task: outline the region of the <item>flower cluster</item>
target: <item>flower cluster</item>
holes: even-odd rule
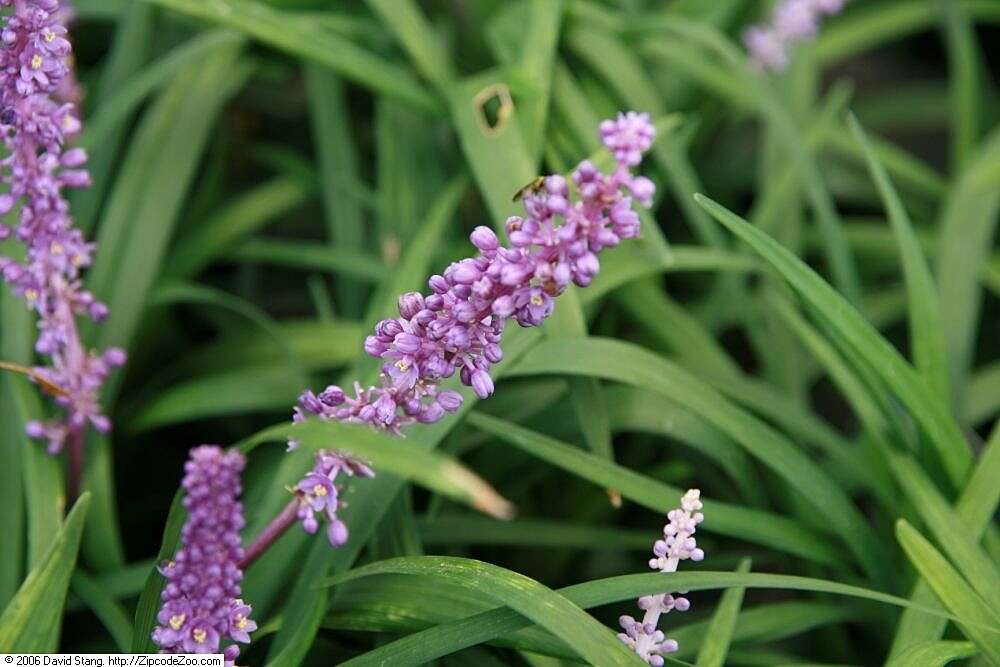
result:
[[[70,432],[83,430],[88,422],[101,432],[108,432],[111,424],[98,405],[98,391],[112,369],[125,363],[125,353],[118,348],[95,354],[82,346],[75,319],[83,314],[98,322],[107,316],[107,308],[82,287],[79,273],[90,264],[94,248],[74,226],[62,189],[88,187],[91,179],[84,167],[88,155],[80,148],[65,149],[66,142],[82,129],[71,102],[60,103],[73,81],[68,63],[72,53],[64,22],[68,15],[56,0],[0,0],[0,6],[14,5],[13,13],[5,19],[0,37],[0,129],[9,154],[1,163],[3,181],[10,191],[0,196],[0,216],[8,213],[20,204],[17,224],[13,228],[0,223],[0,242],[13,236],[26,248],[24,263],[0,257],[0,274],[39,315],[39,332],[35,351],[52,359],[49,367],[36,369],[36,375],[56,390],[56,400],[67,412],[65,420],[28,424],[28,435],[48,440],[51,452],[59,451]]]
[[[560,175],[551,175],[523,191],[524,216],[511,216],[504,227],[510,245],[505,247],[491,229],[479,225],[469,237],[479,254],[454,263],[427,281],[431,294],[405,293],[397,299],[399,318],[382,320],[364,343],[367,354],[383,360],[379,386],[366,388],[355,382],[353,397],[337,386],[330,386],[319,394],[307,390],[301,396],[292,418],[299,423],[311,415],[325,419],[364,424],[402,436],[402,427],[415,423],[433,423],[462,406],[462,394],[438,387],[441,381],[456,375],[482,399],[495,391],[490,367],[503,359],[501,340],[506,322],[512,319],[524,327],[539,326],[552,312],[555,298],[572,283],[586,287],[599,271],[598,253],[640,233],[640,219],[632,207],[633,198],[646,207],[651,205],[655,187],[648,178],[631,173],[654,142],[655,130],[647,114],[628,112],[600,123],[600,137],[617,164],[611,173],[604,173],[588,160],[581,163],[571,175],[577,196],[573,198],[569,181]],[[326,509],[337,500],[326,495],[303,504],[303,525],[311,532],[316,530],[315,520],[307,508]],[[315,469],[299,486],[300,492],[321,480]],[[345,532],[339,523],[331,523],[331,540],[335,545]]]
[[[812,40],[818,32],[822,17],[840,12],[847,0],[781,0],[773,11],[770,23],[752,26],[744,32],[744,41],[752,61],[757,68],[778,71],[785,69],[789,62],[789,52],[796,44]]]
[[[182,485],[186,493],[183,503],[188,515],[181,534],[182,547],[171,561],[162,565],[159,570],[167,580],[162,595],[163,603],[152,638],[164,653],[219,653],[221,645],[227,638],[247,644],[257,624],[249,618],[252,609],[240,599],[240,583],[243,577],[239,564],[244,554],[240,534],[244,524],[242,503],[238,500],[241,490],[240,476],[245,464],[244,456],[237,452],[227,452],[216,446],[204,445],[191,450]],[[235,643],[223,649],[227,665],[231,665],[241,651]]]
[[[687,611],[691,604],[686,598],[667,593],[642,597],[638,601],[638,605],[645,613],[641,622],[628,615],[621,616],[619,621],[624,632],[617,636],[648,663],[654,667],[660,667],[665,663],[661,655],[677,651],[678,645],[675,640],[669,639],[657,627],[660,615],[674,610]],[[694,536],[697,525],[703,521],[702,506],[699,489],[691,489],[681,498],[681,508],[671,510],[668,514],[669,521],[663,529],[664,538],[654,543],[653,552],[655,557],[649,560],[649,567],[664,573],[676,572],[680,560],[702,561],[705,552],[698,548]]]
[[[318,529],[318,523],[315,514],[319,513],[328,520],[327,536],[332,546],[339,547],[346,543],[348,538],[348,530],[346,524],[336,516],[336,512],[342,504],[340,497],[340,487],[334,483],[341,472],[350,477],[357,475],[372,478],[375,472],[368,466],[344,453],[337,453],[321,450],[316,454],[314,467],[297,485],[296,492],[299,502],[297,517],[307,533],[314,534]]]

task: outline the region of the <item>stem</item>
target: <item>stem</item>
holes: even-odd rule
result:
[[[651,624],[655,629],[658,625],[662,610],[659,603],[645,612],[644,617],[642,622],[643,626]],[[641,656],[647,655],[652,646],[653,642],[652,635],[647,635],[643,633],[639,636],[636,647],[636,651]],[[671,573],[676,572],[679,562],[677,558],[669,558],[666,567],[660,572],[667,573]]]
[[[67,443],[67,507],[71,507],[78,497],[81,491],[84,462],[85,426],[77,428],[72,428],[68,434]]]
[[[296,495],[267,526],[263,529],[246,550],[245,554],[239,565],[244,571],[274,543],[291,526],[296,522],[300,500]]]

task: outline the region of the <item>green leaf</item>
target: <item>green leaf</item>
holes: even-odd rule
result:
[[[356,252],[363,249],[364,220],[361,202],[353,194],[359,180],[357,148],[351,130],[351,121],[344,84],[337,75],[325,68],[314,64],[307,64],[304,68],[315,147],[320,175],[321,187],[328,237],[331,246]],[[354,280],[344,279],[336,284],[339,305],[345,313],[355,316],[361,313],[363,292],[359,292],[359,286]]]
[[[118,23],[107,59],[95,90],[88,97],[88,107],[93,101],[97,112],[91,122],[87,123],[81,144],[88,149],[88,170],[93,178],[91,187],[75,190],[70,195],[71,209],[79,227],[86,233],[92,229],[96,221],[125,137],[130,113],[134,110],[135,104],[122,105],[118,95],[141,69],[150,51],[155,24],[155,16],[152,7],[134,3],[127,8],[123,7],[120,16],[116,16]]]
[[[141,410],[128,424],[129,432],[135,434],[172,424],[225,415],[283,411],[294,403],[303,386],[303,377],[289,370],[286,362],[270,365],[256,365],[200,376],[169,387],[143,403]]]
[[[82,600],[101,621],[114,641],[119,652],[128,653],[132,642],[132,625],[122,606],[101,586],[99,582],[87,575],[81,570],[77,570],[72,574],[71,586],[72,592]]]
[[[167,561],[173,557],[177,549],[183,524],[186,518],[186,513],[183,507],[181,492],[178,490],[171,505],[165,525],[160,548],[147,577],[136,608],[132,639],[132,653],[149,653],[159,650],[152,640],[151,635],[156,623],[156,617],[161,605],[161,594],[165,581],[158,569],[159,564]]]
[[[325,583],[330,586],[373,574],[392,573],[439,577],[506,605],[536,623],[567,643],[585,660],[594,665],[618,665],[641,664],[640,659],[612,634],[610,630],[564,597],[524,575],[484,562],[453,557],[424,556],[389,559],[335,576]]]
[[[892,469],[900,485],[930,533],[969,583],[983,597],[1000,619],[1000,572],[984,551],[978,545],[979,539],[950,507],[921,468],[912,458],[902,454],[895,454],[890,460]]]
[[[612,429],[616,432],[632,432],[647,433],[678,440],[718,464],[727,474],[731,482],[737,486],[744,498],[756,506],[762,506],[766,504],[760,479],[747,454],[730,439],[689,411],[663,396],[630,387],[617,386],[604,390],[603,401],[607,406]]]
[[[214,0],[208,3],[198,0],[144,0],[170,10],[177,11],[238,30],[253,38],[282,51],[328,67],[348,78],[377,92],[397,98],[426,111],[439,111],[440,105],[408,70],[386,61],[357,46],[353,42],[324,29],[322,25],[305,17],[299,17],[273,9],[264,4],[251,0]]]
[[[942,667],[953,661],[974,656],[979,652],[971,642],[953,641],[929,641],[920,643],[914,645],[886,663],[886,667]]]
[[[497,518],[511,518],[514,508],[482,480],[467,469],[445,455],[417,450],[399,438],[367,427],[345,424],[335,421],[309,420],[303,423],[281,424],[262,431],[241,443],[240,448],[247,453],[263,442],[273,441],[284,442],[294,438],[304,451],[314,452],[320,449],[333,447],[351,452],[371,462],[376,469],[414,481],[432,490],[474,507]]]
[[[24,581],[17,594],[11,601],[0,618],[0,653],[50,653],[56,650],[66,596],[77,559],[83,528],[91,496],[84,492],[75,504],[45,555]]]
[[[894,391],[927,436],[937,453],[952,484],[957,486],[963,483],[970,468],[971,458],[963,435],[945,405],[934,397],[922,380],[900,355],[866,320],[811,269],[779,244],[722,206],[699,194],[696,200],[719,221],[752,247],[777,269],[801,298],[823,315],[832,332],[869,364],[887,385]]]
[[[228,259],[243,262],[268,264],[295,269],[328,271],[366,282],[377,282],[384,277],[386,270],[385,266],[378,258],[366,255],[348,247],[332,246],[326,243],[311,241],[299,241],[269,238],[259,238],[249,240],[229,249],[225,254]]]
[[[946,608],[965,622],[958,622],[963,633],[978,646],[987,658],[994,662],[1000,662],[1000,617],[992,613],[984,601],[938,551],[916,530],[901,518],[896,525],[897,538],[911,563],[933,590]]]
[[[971,158],[979,137],[982,109],[981,89],[985,83],[979,73],[979,56],[974,27],[961,3],[942,0],[938,3],[942,20],[950,71],[949,82],[952,119],[951,129],[952,163],[956,172],[963,170]]]
[[[436,658],[507,635],[530,625],[530,621],[512,608],[501,607],[438,625],[404,637],[342,663],[342,667],[365,667],[381,665],[388,661],[395,667],[407,667],[421,665]],[[814,591],[858,598],[903,607],[918,607],[905,599],[866,589],[825,580],[794,576],[752,573],[678,571],[670,574],[670,588],[691,591],[738,588]],[[573,603],[585,609],[596,606],[663,592],[663,573],[649,573],[614,577],[588,582],[561,589],[557,592]],[[380,574],[388,560],[344,573],[343,577],[353,580],[372,575]]]
[[[968,483],[955,506],[955,513],[978,541],[994,515],[1000,499],[1000,486],[995,483],[1000,474],[1000,428],[995,428]],[[899,656],[900,652],[922,641],[939,638],[945,630],[945,622],[938,618],[907,609],[899,622],[893,643],[891,657]],[[935,603],[936,598],[925,582],[919,581],[911,595],[911,600],[924,605]]]
[[[637,346],[614,340],[591,338],[590,339],[544,343],[533,350],[513,371],[518,375],[561,374],[598,377],[661,393],[696,413],[742,446],[753,456],[780,476],[792,487],[802,492],[840,536],[872,579],[884,585],[893,579],[883,557],[878,555],[882,550],[866,521],[844,492],[798,447],[778,431],[733,404],[697,377],[663,358]]]
[[[366,4],[376,13],[386,27],[392,31],[411,59],[418,72],[438,89],[443,90],[451,83],[455,76],[449,56],[442,41],[426,18],[417,4],[412,0],[366,0]]]
[[[651,544],[649,532],[642,530],[627,530],[617,526],[592,525],[575,522],[523,518],[505,522],[476,516],[445,515],[419,519],[418,524],[421,540],[428,545],[508,545],[541,548],[573,548],[589,550],[647,550]]]
[[[959,176],[942,209],[938,223],[938,251],[936,267],[953,392],[961,392],[973,363],[975,346],[978,339],[982,294],[981,277],[988,264],[1000,211],[1000,188],[986,186],[978,181],[980,172],[1000,162],[1000,129],[993,131],[981,145],[968,168]],[[959,393],[955,398],[955,405],[963,405],[964,397]]]
[[[242,43],[220,45],[198,68],[182,72],[158,98],[152,109],[146,114],[127,155],[100,228],[97,243],[101,249],[88,276],[90,290],[109,305],[111,314],[99,329],[92,322],[82,327],[87,338],[95,340],[101,349],[113,346],[129,347],[148,303],[148,295],[158,274],[163,257],[216,116],[224,102],[240,87],[250,71],[238,61]],[[84,552],[89,562],[100,570],[122,565],[123,556],[115,513],[109,439],[92,437],[93,445],[83,485],[94,494],[94,508],[84,539]],[[103,389],[105,401],[113,401],[122,377],[120,373],[111,376]],[[169,163],[169,170],[158,167]]]
[[[274,324],[273,334],[265,329],[235,331],[224,335],[217,341],[190,351],[178,364],[177,375],[184,378],[221,371],[230,371],[252,365],[275,366],[289,363],[289,353],[306,371],[324,370],[340,366],[357,359],[362,353],[361,346],[366,332],[358,322],[339,320],[326,321],[304,320],[285,320]]]
[[[713,615],[706,635],[706,639],[702,644],[697,657],[696,663],[697,667],[722,667],[725,663],[736,626],[744,594],[744,588],[735,587],[726,590]],[[750,559],[744,559],[736,571],[740,573],[750,572]]]
[[[910,340],[916,367],[920,370],[929,385],[946,402],[950,395],[944,336],[936,285],[927,264],[905,208],[859,123],[853,115],[849,115],[848,121],[856,140],[863,150],[873,179],[876,183],[899,246],[908,298],[909,308]]]
[[[469,424],[554,465],[601,486],[618,490],[626,498],[653,511],[662,512],[662,508],[676,505],[683,491],[573,447],[506,421],[474,411],[467,419]],[[730,536],[790,553],[827,565],[843,565],[838,551],[822,537],[796,523],[776,514],[709,500],[706,505],[713,518],[701,527],[706,531]]]
[[[163,272],[166,278],[190,278],[196,275],[218,257],[233,253],[235,244],[306,202],[315,192],[314,185],[294,176],[281,176],[260,185],[228,201],[225,207],[179,239],[166,262]],[[236,254],[247,245],[237,246]]]

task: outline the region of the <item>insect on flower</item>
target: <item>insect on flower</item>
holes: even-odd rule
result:
[[[539,176],[518,190],[513,196],[511,202],[517,202],[530,195],[538,194],[543,189],[545,182],[545,176]]]

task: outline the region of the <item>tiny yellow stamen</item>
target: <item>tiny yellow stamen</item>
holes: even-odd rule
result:
[[[169,621],[171,628],[175,630],[179,630],[185,622],[186,618],[186,614],[179,614],[171,617]]]
[[[75,254],[71,259],[71,263],[76,267],[82,266],[84,262],[83,256],[79,254]]]
[[[237,615],[236,620],[236,627],[242,631],[246,626],[248,621],[243,615]]]
[[[31,65],[32,69],[38,70],[43,66],[44,60],[41,55],[35,54],[31,61]]]
[[[192,636],[197,643],[203,643],[207,638],[207,632],[200,628],[193,630]]]
[[[38,291],[34,289],[27,289],[25,292],[25,297],[27,301],[32,302],[36,301],[39,297]]]
[[[533,305],[538,306],[543,305],[544,301],[541,295],[537,295],[532,296],[530,300]]]
[[[328,493],[326,488],[322,485],[318,484],[313,487],[313,495],[320,497],[325,497]]]
[[[59,243],[57,241],[53,241],[50,246],[50,250],[51,254],[56,255],[60,255],[64,252],[64,247]]]
[[[400,360],[395,363],[395,365],[400,371],[405,372],[409,369],[409,364],[402,360]]]
[[[48,43],[52,43],[56,37],[55,33],[47,29],[42,32],[44,40]]]

